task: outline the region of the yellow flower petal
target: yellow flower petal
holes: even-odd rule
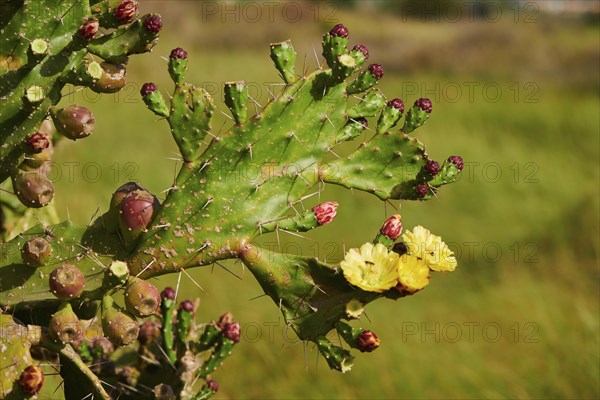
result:
[[[412,293],[422,289],[429,284],[429,268],[426,263],[425,263],[417,257],[405,254],[397,261],[399,281],[402,288]]]
[[[345,256],[344,260],[339,264],[343,271],[344,275],[348,282],[366,291],[377,292],[383,292],[395,286],[398,282],[397,263],[399,255],[393,252],[389,252],[385,246],[379,243],[375,245],[369,243],[365,243],[358,249],[350,249]]]
[[[406,231],[402,236],[403,240],[407,247],[409,254],[417,257],[423,260],[431,270],[438,271],[452,271],[456,268],[457,264],[456,260],[452,252],[447,245],[443,242],[439,236],[433,234],[428,230],[421,226],[417,226],[411,231]]]

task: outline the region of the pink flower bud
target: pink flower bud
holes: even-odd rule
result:
[[[398,238],[402,231],[401,215],[397,214],[394,214],[385,221],[380,230],[381,233],[389,238],[394,241]]]
[[[357,348],[362,352],[371,352],[379,347],[380,341],[376,334],[374,332],[367,330],[363,330],[357,338],[356,342],[357,344]]]
[[[313,211],[318,223],[320,226],[328,223],[332,221],[336,217],[337,211],[338,203],[330,201],[316,206],[311,210]]]

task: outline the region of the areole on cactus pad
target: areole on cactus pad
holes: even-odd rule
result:
[[[6,243],[8,251],[2,253],[2,265],[14,273],[0,281],[0,305],[28,324],[52,326],[52,337],[42,340],[41,345],[59,354],[66,392],[109,399],[108,386],[99,383],[112,371],[120,385],[120,396],[136,398],[131,388],[149,387],[157,398],[207,399],[219,389],[211,376],[240,341],[240,326],[227,312],[215,321],[198,326],[194,320],[200,301],[177,301],[177,290],[168,287],[161,292],[147,280],[169,272],[187,276],[186,268],[204,266],[228,259],[240,259],[282,312],[286,323],[301,340],[313,342],[331,368],[346,373],[352,366],[354,355],[327,335],[336,331],[349,347],[367,353],[385,345],[375,333],[343,322],[360,318],[366,305],[379,298],[397,299],[420,291],[429,283],[430,271],[452,271],[457,263],[446,243],[420,225],[405,233],[398,213],[383,221],[372,242],[352,247],[339,264],[327,263],[316,258],[280,253],[260,247],[256,239],[262,235],[284,231],[296,234],[331,224],[343,209],[334,201],[313,202],[323,184],[332,184],[373,194],[381,200],[430,200],[442,185],[457,181],[463,166],[462,158],[453,155],[441,165],[428,158],[424,145],[414,137],[414,131],[425,123],[432,113],[431,100],[420,98],[406,112],[402,99],[389,100],[375,87],[385,74],[379,63],[363,67],[370,54],[365,45],[350,46],[350,31],[340,23],[323,36],[323,55],[328,67],[301,76],[295,72],[296,53],[290,40],[270,45],[271,58],[284,82],[282,91],[250,116],[248,86],[244,81],[224,83],[224,98],[235,122],[225,133],[215,133],[210,124],[216,106],[208,92],[184,81],[190,55],[179,47],[170,52],[167,68],[175,88],[167,99],[156,84],[148,81],[139,91],[148,108],[167,122],[184,162],[163,203],[135,182],[124,184],[113,193],[109,210],[88,226],[77,226],[69,222],[32,228]],[[136,1],[97,1],[91,9],[75,7],[82,22],[71,27],[91,53],[105,59],[95,80],[84,76],[90,68],[72,68],[66,76],[78,75],[93,90],[109,92],[121,86],[119,64],[126,55],[147,50],[162,27],[162,20],[154,14],[137,19]],[[137,362],[127,367],[115,366],[108,346],[77,338],[77,329],[64,329],[63,322],[75,323],[98,316],[102,322],[99,330],[116,346],[138,345],[132,356]],[[73,139],[84,137],[90,115],[80,110],[51,110],[62,134]],[[3,172],[3,178],[20,172],[24,157],[17,143],[37,142],[37,126],[30,126],[1,157],[11,163]],[[354,140],[361,142],[349,155],[332,159],[337,145]],[[46,118],[54,101],[41,98],[38,122]],[[103,27],[129,25],[98,37],[93,18]],[[35,314],[37,308],[51,310],[52,323]],[[87,389],[78,389],[72,377],[77,375]],[[53,89],[49,82],[42,81],[44,94]],[[83,52],[73,62],[85,64]],[[106,368],[89,368],[96,363],[106,364]],[[122,54],[111,53],[114,47],[125,50]],[[124,294],[124,307],[117,299]],[[258,174],[241,174],[252,169]],[[64,121],[71,114],[77,119]]]

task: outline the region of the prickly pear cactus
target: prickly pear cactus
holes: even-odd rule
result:
[[[376,333],[356,327],[349,321],[360,318],[366,304],[380,298],[395,300],[426,288],[432,271],[453,271],[457,263],[443,240],[420,225],[405,231],[398,213],[384,221],[372,241],[350,249],[339,264],[329,264],[315,258],[272,252],[255,244],[259,236],[274,232],[305,232],[334,221],[339,204],[329,201],[304,208],[326,183],[371,193],[381,200],[429,200],[443,185],[457,181],[463,166],[462,158],[453,155],[441,164],[429,159],[424,145],[415,138],[415,130],[425,123],[433,110],[429,99],[418,99],[406,111],[402,99],[387,100],[376,84],[385,75],[381,64],[366,65],[370,54],[363,44],[349,48],[348,29],[340,24],[322,37],[325,66],[305,75],[295,72],[296,53],[290,41],[271,44],[271,58],[283,81],[281,92],[252,115],[245,81],[225,83],[223,96],[234,120],[230,129],[220,135],[211,130],[211,118],[216,108],[208,92],[184,81],[189,57],[182,48],[172,50],[167,68],[175,86],[168,102],[154,83],[144,83],[140,94],[149,109],[167,121],[184,163],[163,204],[137,183],[124,184],[114,192],[108,212],[89,226],[77,226],[69,222],[32,227],[6,243],[1,262],[0,304],[23,324],[48,327],[46,335],[32,344],[58,355],[67,398],[110,398],[207,399],[219,388],[211,376],[239,340],[239,326],[227,312],[216,321],[199,325],[193,317],[200,301],[177,303],[175,289],[167,288],[161,292],[146,280],[159,275],[179,272],[229,259],[240,259],[280,309],[288,326],[295,331],[300,340],[314,342],[330,367],[343,373],[351,369],[355,357],[350,350],[329,341],[327,334],[336,330],[350,348],[369,353],[381,344]],[[87,51],[117,63],[127,54],[147,49],[161,25],[155,16],[148,16],[108,35],[88,41]],[[45,96],[39,103],[48,105],[40,120],[50,112],[59,131],[76,124],[80,137],[90,116],[72,110],[73,119],[50,109]],[[70,34],[86,36],[89,28],[80,23],[91,11],[114,17],[119,9],[128,16],[124,1],[111,13],[113,3],[100,2],[78,11],[83,15]],[[6,177],[17,172],[26,155],[15,157],[17,144],[10,153]],[[347,157],[336,156],[335,147],[351,140],[358,145]],[[23,142],[29,136],[20,133],[2,134],[7,144]],[[98,336],[81,338],[81,325],[95,325]],[[59,75],[85,74],[90,66],[62,71]],[[29,112],[23,98],[14,112]],[[98,82],[81,76],[93,89]],[[31,82],[41,87],[44,80],[32,77]],[[117,293],[124,293],[124,304],[119,304]],[[260,172],[248,177],[249,170]]]

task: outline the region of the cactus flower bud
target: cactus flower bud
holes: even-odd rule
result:
[[[30,135],[27,139],[27,143],[29,147],[33,153],[39,153],[46,149],[50,146],[50,138],[48,134],[44,132],[39,131],[34,134]]]
[[[138,317],[145,317],[154,314],[157,310],[160,304],[160,297],[159,290],[152,283],[138,279],[134,279],[133,283],[129,285],[125,293],[125,303],[128,311],[132,314]]]
[[[21,202],[21,203],[30,208],[38,208],[46,206],[50,203],[54,195],[54,188],[52,182],[44,175],[34,172],[28,172],[26,173],[18,173],[16,177],[13,177],[13,186],[16,196]]]
[[[389,101],[387,104],[388,105],[400,111],[400,113],[403,113],[404,111],[404,104],[402,100],[398,98],[394,98],[394,99]]]
[[[148,83],[144,83],[140,91],[141,96],[144,97],[156,91],[157,90],[157,86],[155,83],[149,82]]]
[[[153,34],[155,34],[159,33],[162,28],[162,20],[160,16],[161,15],[150,15],[145,19],[144,24],[144,28],[149,32]]]
[[[173,300],[175,299],[175,290],[171,287],[166,287],[161,293],[161,299],[166,300],[164,299]]]
[[[334,36],[346,38],[349,36],[349,32],[347,28],[342,24],[338,24],[332,28],[329,33],[332,36]]]
[[[223,328],[223,335],[235,343],[239,342],[240,338],[240,327],[239,323],[235,322],[234,322],[226,324]]]
[[[60,299],[65,299],[65,300],[79,297],[83,291],[85,286],[85,278],[82,272],[75,266],[71,264],[64,264],[51,271],[49,278],[49,284],[50,290],[54,295]]]
[[[159,323],[155,321],[149,320],[141,324],[138,339],[142,345],[146,345],[152,342],[155,338],[159,337],[161,328]]]
[[[148,192],[144,190],[134,190],[127,195],[120,204],[119,225],[123,238],[127,241],[135,241],[141,234],[151,223],[160,206],[158,199]]]
[[[384,76],[384,72],[383,67],[379,64],[373,64],[369,65],[368,69],[374,77],[378,80],[379,80]]]
[[[436,175],[440,172],[441,168],[438,162],[437,162],[433,160],[428,160],[425,165],[425,169],[428,174],[432,176]]]
[[[233,323],[233,315],[229,312],[227,312],[220,316],[220,317],[217,323],[217,327],[222,330],[227,325]]]
[[[174,49],[173,49],[170,54],[170,58],[173,59],[187,59],[188,56],[186,51],[183,49],[179,47]]]
[[[415,105],[417,106],[422,110],[428,113],[431,113],[432,109],[432,103],[430,99],[426,98],[420,98],[415,101]]]
[[[429,190],[429,188],[427,184],[426,183],[422,183],[418,185],[417,184],[416,190],[419,197],[423,197],[426,196]]]
[[[338,203],[330,201],[316,206],[312,209],[319,225],[323,225],[328,223],[332,221],[336,217],[337,211]]]
[[[448,161],[455,165],[459,171],[462,171],[464,164],[462,157],[458,156],[452,156],[448,158]]]
[[[62,306],[59,309],[52,317],[49,324],[48,330],[50,337],[54,340],[64,344],[73,342],[80,337],[82,332],[80,321],[74,312],[70,304],[67,303]]]
[[[358,349],[362,352],[371,352],[379,347],[380,341],[376,334],[374,332],[367,330],[363,330],[357,338],[356,343]]]
[[[194,311],[194,303],[189,300],[186,300],[182,301],[179,307],[181,311],[182,310],[190,313]]]
[[[137,322],[131,317],[118,309],[114,304],[113,299],[109,296],[104,296],[102,303],[102,327],[105,335],[114,345],[121,346],[129,345],[137,340],[140,328]]]
[[[104,62],[100,64],[102,71],[100,78],[96,79],[91,86],[91,89],[98,93],[115,93],[122,89],[126,83],[126,67],[122,64],[115,64]]]
[[[138,11],[138,5],[137,1],[133,0],[125,0],[119,4],[114,11],[114,15],[117,20],[122,24],[126,24],[132,22],[136,18]]]
[[[93,18],[89,18],[79,29],[79,32],[82,37],[86,40],[90,40],[94,38],[94,37],[97,33],[99,29],[99,23],[98,19]]]
[[[19,385],[22,391],[28,394],[33,395],[37,394],[41,389],[43,385],[44,381],[44,375],[42,369],[38,366],[32,365],[25,368],[21,374],[19,378]]]
[[[369,51],[367,47],[361,44],[354,46],[353,50],[361,51],[360,52],[364,54],[365,60],[367,60],[369,59]]]
[[[71,105],[51,113],[57,131],[67,138],[73,140],[84,138],[92,134],[95,124],[95,119],[93,113],[88,109],[84,107],[76,105]]]
[[[218,383],[214,380],[213,380],[210,379],[206,381],[206,387],[207,387],[214,393],[218,392],[219,388],[219,387]]]
[[[23,261],[30,266],[35,267],[46,264],[49,260],[52,254],[52,249],[50,243],[46,239],[39,237],[34,237],[36,238],[29,239],[23,246],[21,253]]]
[[[394,241],[399,237],[402,231],[402,227],[401,218],[399,214],[394,214],[386,220],[380,229],[381,233],[386,236],[390,239]]]

